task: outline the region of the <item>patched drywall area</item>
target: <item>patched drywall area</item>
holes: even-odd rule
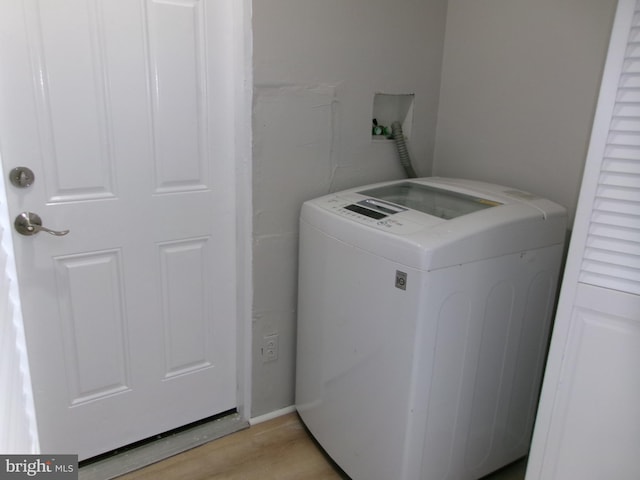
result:
[[[465,177],[517,187],[551,199],[567,207],[573,219],[616,4],[617,0],[538,0],[534,1],[488,0],[477,2],[466,0],[449,0],[433,175]]]
[[[319,2],[304,0],[262,0],[253,4],[254,71],[253,137],[253,308],[252,417],[291,405],[294,401],[297,282],[298,220],[300,206],[305,200],[353,186],[404,177],[393,143],[381,137],[372,137],[372,119],[375,94],[413,94],[409,147],[418,175],[430,175],[434,143],[446,10],[446,0],[399,0],[391,3],[378,0],[326,0]]]

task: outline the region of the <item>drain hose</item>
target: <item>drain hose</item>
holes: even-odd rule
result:
[[[395,143],[399,158],[400,163],[404,168],[408,178],[416,178],[417,176],[415,171],[411,163],[411,161],[405,141],[400,122],[396,121],[391,124],[392,133],[392,137]]]

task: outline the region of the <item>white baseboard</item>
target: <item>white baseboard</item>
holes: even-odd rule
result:
[[[292,405],[287,407],[277,410],[249,419],[249,422],[251,426],[271,420],[276,418],[296,411],[295,405]]]

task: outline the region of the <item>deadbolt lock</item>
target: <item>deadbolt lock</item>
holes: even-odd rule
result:
[[[35,176],[32,170],[27,167],[16,167],[10,171],[9,175],[9,179],[12,185],[19,188],[27,188],[31,186],[35,180]]]

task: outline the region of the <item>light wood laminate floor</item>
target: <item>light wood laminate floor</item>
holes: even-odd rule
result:
[[[219,439],[118,478],[122,480],[281,480],[343,480],[348,479],[323,453],[304,428],[296,413],[291,413]],[[524,460],[485,479],[486,480],[524,480]]]

